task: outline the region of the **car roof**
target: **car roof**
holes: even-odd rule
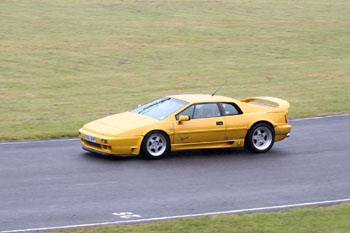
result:
[[[220,96],[215,96],[204,94],[185,94],[181,95],[172,95],[167,97],[183,100],[187,102],[193,103],[208,102],[236,102],[236,100],[228,97]]]

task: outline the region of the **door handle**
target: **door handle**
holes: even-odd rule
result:
[[[222,121],[218,121],[217,120],[216,125],[223,125],[223,122]]]

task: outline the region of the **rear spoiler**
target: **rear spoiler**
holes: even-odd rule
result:
[[[282,99],[273,97],[250,97],[252,98],[243,99],[239,101],[242,102],[248,103],[253,101],[256,100],[260,101],[274,103],[272,104],[277,105],[277,107],[271,108],[272,109],[267,112],[288,112],[288,108],[290,107],[290,104],[286,101]]]

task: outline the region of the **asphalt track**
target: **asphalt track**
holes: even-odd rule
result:
[[[242,149],[206,150],[191,151],[172,153],[167,159],[154,161],[141,158],[112,159],[93,155],[82,150],[78,139],[0,143],[0,231],[42,230],[61,229],[67,227],[139,222],[212,214],[262,211],[317,204],[324,205],[350,201],[350,114],[343,115],[295,120],[290,122],[293,127],[291,137],[275,144],[272,150],[265,154],[252,154]]]

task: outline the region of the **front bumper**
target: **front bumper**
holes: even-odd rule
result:
[[[83,149],[92,152],[107,155],[124,156],[128,155],[132,156],[136,156],[140,154],[140,149],[143,137],[141,136],[122,137],[122,136],[115,137],[100,135],[80,128],[79,133]],[[96,139],[92,142],[85,139],[84,135],[87,135]]]

